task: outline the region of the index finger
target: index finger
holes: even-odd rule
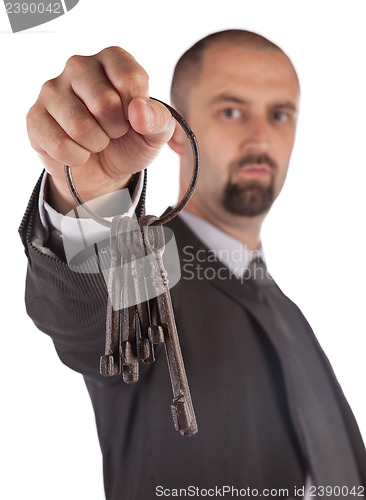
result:
[[[148,83],[149,79],[148,75],[144,69],[134,58],[131,54],[119,47],[109,47],[97,54],[97,58],[104,70],[108,79],[119,94],[122,101],[125,118],[128,119],[127,111],[129,103],[136,97],[148,97],[149,91]]]

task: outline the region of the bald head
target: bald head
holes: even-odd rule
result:
[[[172,104],[181,114],[187,118],[188,111],[187,106],[187,98],[190,88],[199,80],[203,66],[204,54],[210,48],[219,45],[230,45],[258,50],[275,51],[280,52],[286,56],[282,50],[278,46],[262,36],[252,32],[244,30],[226,30],[211,34],[200,40],[184,53],[178,61],[174,71],[171,88],[171,100]]]

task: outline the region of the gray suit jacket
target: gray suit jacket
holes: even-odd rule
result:
[[[275,329],[269,311],[259,300],[251,286],[234,278],[220,262],[192,262],[210,268],[212,279],[201,279],[182,268],[182,278],[171,291],[183,355],[199,427],[198,434],[189,438],[180,436],[173,427],[170,411],[172,395],[163,346],[157,346],[155,364],[141,366],[140,382],[132,385],[123,384],[120,376],[104,379],[99,373],[99,359],[104,350],[106,299],[107,295],[104,279],[98,274],[72,272],[64,260],[44,253],[32,243],[37,211],[39,181],[32,195],[19,230],[29,262],[26,289],[26,304],[28,313],[40,330],[50,335],[61,360],[71,368],[83,374],[94,408],[104,463],[105,492],[108,500],[142,500],[155,498],[159,488],[202,488],[206,489],[227,486],[239,489],[254,488],[259,490],[277,488],[288,489],[282,496],[294,496],[294,488],[303,485],[308,468],[304,448],[291,404],[287,398],[281,366],[281,357],[270,340]],[[365,449],[355,420],[326,357],[322,354],[345,419],[363,483],[366,484],[366,458]],[[176,218],[170,223],[183,259],[186,245],[195,250],[207,250],[204,246],[180,219]],[[303,323],[313,338],[316,349],[321,349],[304,317]]]

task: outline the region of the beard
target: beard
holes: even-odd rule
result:
[[[244,185],[228,181],[225,187],[223,198],[223,207],[229,212],[233,214],[242,216],[253,217],[260,215],[268,211],[272,205],[274,200],[274,190],[273,181],[267,186],[263,186],[260,182],[252,180]]]
[[[226,185],[223,194],[222,203],[224,208],[232,214],[241,216],[254,217],[262,214],[268,211],[272,205],[275,199],[274,180],[274,175],[271,175],[270,183],[265,185],[256,179],[239,182],[233,182],[230,177]],[[252,164],[265,164],[271,167],[272,173],[277,167],[274,161],[266,155],[256,156],[250,155],[231,166],[233,171],[244,166]]]

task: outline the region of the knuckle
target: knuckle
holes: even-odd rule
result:
[[[125,52],[121,47],[115,46],[109,46],[100,51],[101,54],[111,54],[115,53],[124,54]],[[127,52],[126,53],[127,55]]]
[[[83,64],[84,64],[87,58],[86,56],[76,55],[72,55],[67,61],[65,66],[65,70],[78,71]]]
[[[41,90],[41,95],[44,94],[46,94],[53,93],[57,87],[56,78],[48,80],[42,85]]]
[[[85,164],[88,160],[90,156],[90,152],[82,148],[77,147],[66,135],[60,135],[53,138],[52,142],[46,145],[41,152],[41,153],[49,155],[53,159],[61,163],[66,164],[70,166],[76,166]]]
[[[109,143],[110,143],[110,139],[106,134],[103,138],[98,141],[98,143],[93,144],[91,148],[90,149],[91,153],[97,153],[101,152],[105,149],[106,149]]]
[[[145,70],[140,65],[139,68],[137,68],[129,72],[128,77],[137,85],[147,85],[147,84],[149,80],[149,76]]]
[[[33,105],[29,110],[26,116],[26,125],[29,135],[29,131],[32,126],[35,119],[35,115],[37,114],[36,107],[36,105]]]
[[[70,118],[67,129],[68,134],[78,145],[89,144],[88,149],[93,153],[99,152],[105,149],[109,143],[110,140],[106,134],[101,131],[93,119],[91,119],[81,116],[75,116]],[[90,140],[93,136],[93,141]]]
[[[141,66],[136,68],[132,68],[125,72],[124,73],[121,79],[120,86],[122,91],[126,92],[127,91],[134,95],[143,94],[147,91],[148,85],[149,77],[145,70]]]
[[[68,134],[75,140],[78,142],[83,140],[91,134],[95,126],[95,124],[89,119],[82,116],[74,116],[69,118],[67,129]]]
[[[43,156],[46,155],[46,154],[43,148],[36,142],[30,138],[30,144],[33,149],[39,154]]]
[[[114,60],[115,64],[117,61],[120,68],[119,81],[115,83],[119,93],[129,92],[136,93],[140,92],[145,93],[148,87],[149,76],[145,70],[135,59],[132,55],[120,47],[116,46],[111,46],[102,50],[99,54],[108,61]]]
[[[53,159],[64,162],[67,156],[70,144],[70,139],[65,135],[59,135],[58,137],[54,137],[52,141],[47,145],[46,149],[48,153]]]
[[[73,152],[71,155],[70,153],[67,159],[66,157],[64,161],[63,159],[63,163],[66,164],[71,167],[75,167],[78,166],[83,165],[87,162],[90,157],[90,153],[89,152],[85,150],[80,150],[82,151]]]
[[[122,105],[119,96],[115,92],[111,91],[107,91],[97,96],[93,100],[91,112],[94,114],[92,115],[102,118],[121,110]]]
[[[113,57],[118,56],[116,57],[121,57],[121,56],[128,61],[134,61],[134,60],[133,56],[122,48],[118,46],[109,46],[100,51],[100,54]]]

